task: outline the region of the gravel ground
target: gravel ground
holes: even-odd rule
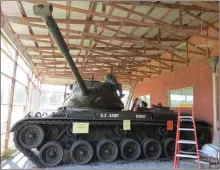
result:
[[[54,168],[45,168],[48,169],[57,169],[72,170],[73,168],[78,169],[172,169],[173,167],[173,160],[163,159],[153,161],[144,159],[141,160],[138,160],[133,162],[129,162],[120,160],[112,163],[110,163],[94,162],[87,165],[77,165],[71,164],[58,166]],[[25,157],[22,153],[18,153],[13,159],[4,161],[4,164],[1,164],[1,169],[36,169],[35,165]],[[187,169],[196,169],[197,165],[195,163],[191,164],[180,164],[180,168]],[[191,163],[193,162],[195,161],[191,161]]]
[[[68,170],[75,168],[80,169],[172,169],[173,167],[173,161],[171,160],[157,160],[153,161],[149,160],[139,160],[132,162],[122,161],[118,161],[111,163],[94,162],[87,165],[72,165],[74,164],[68,165],[62,165],[55,168],[56,170],[56,168]],[[194,164],[180,164],[180,168],[187,169],[193,169],[197,168],[197,165],[193,163]],[[48,169],[50,169],[49,167]]]

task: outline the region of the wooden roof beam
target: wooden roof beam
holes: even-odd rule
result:
[[[204,10],[204,12],[211,12],[218,13],[218,9],[214,8],[214,10],[212,6],[211,7],[207,7],[204,9],[202,9],[202,6],[200,2],[196,3],[196,1],[193,1],[192,3],[193,5],[189,5],[177,4],[164,3],[163,1],[159,3],[152,2],[146,1],[140,1],[139,3],[132,1],[134,2],[130,1],[110,1],[109,4],[131,4],[129,5],[136,4],[138,6],[151,6],[160,8],[177,9],[177,10],[181,8],[187,10],[201,11]],[[192,6],[195,5],[197,6]]]
[[[173,34],[176,32],[182,31],[191,36],[197,36],[206,38],[213,39],[218,41],[218,39],[219,38],[215,37],[204,35],[199,34],[199,33],[194,32],[193,33],[191,29],[185,30],[187,29],[183,29],[183,26],[177,26],[164,22],[163,21],[152,17],[148,15],[145,15],[139,12],[132,10],[128,8],[117,5],[113,5],[114,7],[127,12],[133,12],[133,14],[138,15],[154,22],[156,23],[151,26],[148,27],[154,27],[162,29],[166,31],[173,32]],[[201,28],[200,29],[201,31]]]
[[[69,36],[69,39],[88,39],[93,38],[99,40],[113,40],[129,42],[137,42],[139,41],[132,39],[134,38],[126,37],[114,37],[102,35],[95,35],[91,33],[89,33],[81,32],[82,35],[78,36],[72,35]],[[51,39],[49,35],[35,35],[21,34],[17,34],[17,36],[19,39],[30,40],[30,39],[34,41],[38,41],[38,39]],[[161,38],[161,41],[168,42],[180,42],[180,40],[178,39],[168,38],[170,39],[165,38]],[[145,36],[144,40],[153,41],[157,42],[159,40],[156,38],[146,38]],[[50,41],[44,40],[43,41],[49,43],[50,43]],[[64,36],[64,40],[65,39],[68,37]],[[43,40],[39,40],[41,41]]]
[[[70,78],[74,79],[71,75],[67,74],[51,74],[47,73],[45,76],[51,77],[54,78]],[[128,77],[120,77],[120,79],[118,79],[118,82],[124,82],[122,83],[127,82],[129,83],[131,81],[140,81],[143,79],[141,78],[132,78],[128,79]],[[94,75],[95,80],[103,81],[103,76],[98,75]],[[87,76],[82,76],[84,79],[86,79],[84,78],[90,79],[92,75],[85,75]],[[146,76],[145,78],[147,78]]]
[[[129,47],[116,47],[112,46],[114,47],[94,47],[91,49],[103,51],[107,50],[112,51],[121,50],[125,50],[129,52],[134,52],[134,50],[144,50],[144,47],[138,47],[130,49]],[[46,46],[44,47],[37,47],[27,46],[24,48],[28,51],[33,51],[50,50],[57,50],[57,48],[55,47]],[[198,51],[188,50],[176,48],[172,49],[175,51],[177,51],[186,52],[194,54],[203,55],[205,54],[203,53]],[[81,47],[73,46],[75,45],[70,45],[69,48],[71,50],[76,50],[80,48]],[[143,55],[144,58],[144,56],[149,57],[147,56],[152,57],[158,57],[161,55],[151,55],[145,54],[147,55]],[[146,51],[156,50],[158,49],[152,48],[146,48]],[[164,50],[158,50],[161,52],[166,51]],[[135,53],[135,55],[139,55],[137,54]]]
[[[184,11],[185,13],[191,16],[205,24],[210,27],[217,31],[220,31],[218,30],[220,29],[215,26],[207,22],[201,18],[194,14],[189,11]]]
[[[138,51],[133,51],[133,50],[128,48],[128,49],[125,50],[134,54],[135,55],[139,55],[137,54],[142,55],[147,58],[148,58],[148,55],[147,57],[146,53],[141,53]],[[97,41],[97,42],[104,44],[108,46],[112,46],[119,50],[123,49],[122,48],[116,45],[115,45],[101,41]],[[130,61],[137,63],[141,63],[139,62],[134,60],[134,55],[133,58],[127,58],[129,62]],[[157,72],[159,72],[153,68],[150,68],[153,70]],[[153,59],[155,57],[149,57],[149,58]],[[143,62],[147,62],[150,60],[147,60]],[[107,50],[110,50],[108,48],[107,46]],[[118,33],[114,34],[117,35],[117,34]],[[145,67],[144,64],[143,66]],[[159,58],[159,55],[158,56]]]
[[[64,61],[55,61],[51,60],[47,61],[49,60],[45,61],[44,59],[44,63],[36,63],[35,61],[35,65],[38,66],[42,66],[55,65],[59,66],[60,65],[65,65],[66,62]],[[130,64],[126,66],[133,68],[131,67],[139,67],[148,66],[150,68],[157,68],[166,69],[170,69],[170,67],[166,67],[154,65],[137,64],[134,64],[131,62],[127,64]],[[96,62],[87,62],[89,61],[85,62],[86,66],[85,64],[85,68],[87,68],[91,66],[93,66],[95,68],[110,68],[110,66],[104,66],[98,65],[96,65],[101,63]],[[81,65],[84,63],[82,62],[75,62],[76,66],[79,68],[81,68],[77,65]],[[106,60],[107,63],[111,64],[115,63],[108,60]],[[120,68],[120,66],[117,67]]]
[[[123,72],[127,71],[126,70],[130,72],[134,71],[135,72],[141,73],[149,77],[150,76],[146,73],[154,74],[158,74],[159,73],[148,71],[144,71],[136,69],[132,68],[134,69],[123,69]],[[46,66],[38,65],[37,68],[41,69],[45,69],[49,70],[48,71],[55,70],[54,66]],[[69,68],[57,67],[56,66],[56,70],[62,70],[67,69]],[[90,68],[89,72],[94,71],[94,72],[98,72],[99,71],[103,73],[103,70],[91,70]],[[86,68],[78,68],[79,71],[83,73],[83,70],[84,72]],[[52,70],[50,70],[47,69],[51,69]],[[106,69],[105,69],[106,71],[108,70]],[[117,68],[116,66],[115,68]]]
[[[164,28],[161,24],[161,26],[157,24],[155,25],[154,23],[148,22],[141,22],[133,19],[129,19],[117,16],[115,16],[108,14],[103,15],[103,13],[91,11],[90,14],[91,15],[100,17],[105,18],[107,18],[120,21],[123,23],[125,22],[130,23],[132,23],[140,26],[155,27],[163,28],[164,30]],[[40,1],[27,1],[27,2],[35,4],[49,4],[53,5],[54,8],[58,8],[60,9],[67,10],[67,6],[54,3],[49,3],[44,1],[38,2]],[[71,8],[68,8],[68,10],[72,10],[71,11],[80,13],[87,14],[88,11],[83,9],[73,7],[69,7]]]
[[[58,55],[53,56],[55,55],[31,55],[29,56],[33,59],[41,59],[52,58],[50,59],[55,58],[63,58],[60,54]],[[169,59],[165,58],[157,58],[157,60],[170,62],[172,61],[178,63],[184,63],[183,61],[174,59],[174,60]],[[89,60],[96,58],[96,59],[100,58],[109,57],[106,55],[89,55],[87,56]],[[116,57],[129,57],[133,56],[137,58],[144,58],[146,57],[135,55],[136,56],[132,55],[128,55],[124,56],[120,55],[113,55]],[[82,58],[85,56],[83,55],[71,55],[73,59],[74,58]]]
[[[17,1],[17,4],[19,8],[21,14],[23,18],[26,18],[27,16],[24,9],[22,4],[21,1]],[[30,34],[33,35],[34,34],[32,29],[31,26],[27,26]],[[38,43],[35,41],[34,43],[36,47],[38,47]]]
[[[137,40],[144,42],[145,45],[152,45],[157,48],[165,51],[171,54],[172,54],[169,50],[165,49],[161,44],[158,44],[154,42],[150,42],[145,40],[142,38],[132,35],[129,34],[125,32],[120,31],[120,33],[130,37]],[[106,29],[111,30],[109,31],[117,32],[118,30],[105,26],[101,26],[104,27]],[[176,55],[174,55],[178,58],[183,61],[186,62],[184,58],[180,56]],[[170,47],[171,49],[173,48],[171,47]]]
[[[13,44],[12,44],[22,55],[30,66],[31,70],[32,68],[35,73],[37,71],[33,68],[35,68],[31,59],[27,52],[19,42],[16,36],[13,32],[8,23],[1,17],[1,30],[4,35],[6,35],[10,42],[13,42]]]
[[[196,6],[201,8],[202,9],[204,10],[202,11],[206,11],[219,12],[219,8],[211,2],[203,1],[194,1],[190,2],[190,3]]]
[[[121,25],[121,22],[119,21],[109,21],[91,20],[84,20],[66,19],[61,19],[55,18],[56,22],[62,24],[74,24],[97,25],[108,25],[117,26]],[[5,19],[9,22],[20,24],[35,24],[39,26],[43,26],[44,29],[44,25],[36,24],[37,23],[43,23],[42,19],[40,18],[31,17],[27,17],[23,18],[24,17],[10,16],[4,16],[4,20]],[[201,27],[197,26],[183,26],[183,29],[188,29],[197,31],[201,29]],[[126,22],[122,24],[125,26],[139,26],[139,25],[132,23],[128,23]],[[208,28],[207,26],[203,26],[203,29],[207,29]],[[144,25],[140,26],[143,27],[148,27],[150,26]]]

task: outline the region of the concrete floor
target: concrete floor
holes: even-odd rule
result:
[[[138,160],[133,162],[121,161],[120,160],[113,163],[94,162],[87,165],[76,165],[72,164],[66,165],[62,165],[55,168],[56,169],[62,169],[69,170],[74,168],[81,169],[98,169],[102,168],[107,169],[172,169],[173,165],[173,161],[172,160],[162,159],[154,161],[146,160],[142,159],[144,160]],[[36,167],[33,163],[26,158],[22,153],[18,152],[17,152],[15,157],[11,160],[6,160],[1,163],[1,169],[35,169]],[[191,163],[189,164],[180,164],[180,168],[187,169],[197,169],[197,164],[191,162],[195,161],[190,161]],[[53,169],[51,168],[46,168],[49,169]]]

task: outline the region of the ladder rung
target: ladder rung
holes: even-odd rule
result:
[[[193,119],[193,116],[180,116],[180,119]]]
[[[186,144],[196,144],[196,142],[192,140],[180,140],[178,141],[177,142],[177,143]]]
[[[180,128],[177,130],[186,131],[194,131],[194,128]]]
[[[196,155],[198,153],[194,152],[182,151],[180,151],[180,153],[185,154]]]
[[[180,119],[181,123],[183,121],[188,122],[192,122],[192,119]]]
[[[190,158],[198,158],[198,157],[194,155],[182,154],[176,154],[177,157]]]

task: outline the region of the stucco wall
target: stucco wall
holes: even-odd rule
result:
[[[137,85],[135,90],[133,96],[134,97],[145,95],[151,95],[150,104],[156,104],[161,101],[163,105],[168,105],[168,92],[171,90],[188,87],[192,86],[194,93],[194,108],[197,119],[205,120],[211,124],[213,124],[213,106],[212,83],[212,70],[208,63],[208,57],[213,57],[219,55],[219,41],[207,39],[199,37],[191,37],[189,41],[198,46],[197,48],[189,44],[189,50],[198,51],[198,47],[200,47],[203,48],[202,45],[208,43],[209,45],[210,55],[203,55],[193,54],[189,53],[189,58],[191,62],[195,62],[202,61],[199,63],[194,64],[187,66],[189,67],[182,68],[171,73],[172,72],[165,73],[150,80],[145,80]],[[208,35],[218,37],[219,33],[215,30],[211,28],[208,29]],[[170,54],[164,52],[163,56],[169,56]],[[219,26],[219,22],[213,25],[217,27]],[[202,30],[202,34],[207,34],[207,32],[203,31]],[[176,64],[173,66],[177,66],[181,64]]]
[[[193,87],[194,97],[194,109],[196,116],[196,118],[207,121],[212,124],[213,120],[213,110],[212,105],[213,101],[212,94],[212,70],[207,61],[206,63],[202,63],[195,65],[193,65],[187,68],[179,70],[169,74],[166,74],[151,80],[137,85],[134,93],[134,97],[150,94],[151,99],[150,100],[151,104],[156,104],[160,102],[164,105],[168,105],[168,92],[171,90],[188,87]]]

